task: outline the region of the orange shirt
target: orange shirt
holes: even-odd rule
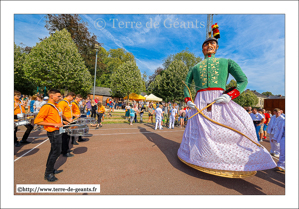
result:
[[[78,103],[75,101],[73,101],[72,104],[72,109],[73,115],[80,115],[81,114]]]
[[[25,107],[22,105],[21,105],[21,101],[19,100],[14,100],[14,106],[15,104],[15,103],[19,103],[20,105],[19,105],[15,108],[14,109],[14,115],[20,114],[21,112],[20,106],[21,106],[22,110],[22,113],[25,113]]]
[[[104,113],[105,111],[105,107],[103,106],[100,108],[98,108],[98,113]],[[99,107],[99,106],[98,105],[98,107]]]
[[[45,121],[45,122],[54,123],[61,123],[61,118],[59,115],[59,113],[53,106],[45,104],[45,105],[42,106],[39,112],[34,121],[35,124]],[[52,132],[59,129],[58,127],[50,126],[44,126],[44,129],[48,132]],[[59,106],[56,104],[49,102],[47,102],[53,104],[59,111]]]
[[[63,100],[58,103],[59,108],[61,109],[62,113],[67,119],[71,119],[72,118],[72,114],[71,109],[69,105],[70,104],[71,106],[71,103],[66,99]]]

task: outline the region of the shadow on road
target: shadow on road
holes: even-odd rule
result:
[[[79,148],[75,148],[73,151],[73,154],[81,154],[87,152],[87,147],[77,147]]]
[[[35,154],[39,151],[39,148],[36,148],[34,149],[30,152],[23,157],[29,156]],[[21,156],[30,150],[32,149],[26,149],[20,152],[15,154],[17,156],[15,157],[20,157]]]
[[[63,157],[61,154],[55,163],[54,168],[54,169],[58,169],[57,170],[67,161],[67,157]]]
[[[265,195],[262,191],[262,188],[243,179],[235,179],[220,177],[204,173],[194,169],[186,165],[178,159],[177,154],[180,144],[163,137],[158,134],[154,132],[152,134],[148,134],[149,130],[147,130],[143,127],[138,126],[139,132],[147,132],[147,134],[143,134],[148,140],[156,145],[162,152],[166,157],[172,166],[177,169],[191,176],[201,179],[212,181],[219,185],[227,188],[232,189],[244,195]],[[274,183],[275,181],[271,179],[266,170],[266,174],[262,172],[258,172],[257,175],[258,177],[271,182]],[[275,185],[276,184],[280,186],[285,186],[282,184],[278,184],[276,181]],[[210,193],[215,195],[215,191]],[[152,128],[152,126],[146,125],[148,126]],[[267,171],[270,172],[272,171]],[[250,178],[252,177],[247,177]]]
[[[278,172],[277,172],[273,169],[269,170],[267,170],[259,171],[257,172],[256,176],[264,180],[266,180],[281,187],[285,188],[285,174]]]

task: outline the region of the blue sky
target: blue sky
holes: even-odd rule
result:
[[[157,67],[162,67],[163,60],[169,55],[177,53],[187,48],[197,56],[203,57],[201,50],[202,43],[205,39],[207,15],[178,15],[174,14],[158,15],[114,15],[103,14],[99,15],[93,14],[91,15],[79,14],[83,21],[88,23],[89,31],[97,36],[99,42],[104,44],[103,47],[107,50],[115,48],[123,48],[134,55],[138,66],[142,73],[145,71],[148,75],[152,75]],[[256,90],[261,93],[266,91],[270,91],[274,94],[278,94],[285,95],[285,15],[222,15],[214,15],[214,23],[218,23],[221,36],[219,40],[219,49],[215,57],[229,58],[237,62],[240,66],[248,78],[249,82],[247,88],[252,90]],[[36,15],[15,15],[15,21],[14,25],[15,33],[14,39],[16,44],[22,43],[27,46],[35,46],[39,39],[48,36],[49,34],[45,27],[45,15],[40,14]],[[228,82],[233,78],[230,76]]]

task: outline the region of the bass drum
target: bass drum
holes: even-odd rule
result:
[[[95,118],[91,117],[87,118],[79,118],[77,121],[78,124],[84,124],[88,125],[91,124],[95,124],[96,122]]]
[[[74,136],[87,136],[89,131],[89,127],[86,125],[85,124],[83,125],[73,124],[75,125],[70,125],[66,130],[65,128],[65,132],[69,134],[67,135]]]

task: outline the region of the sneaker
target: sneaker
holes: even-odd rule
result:
[[[16,148],[17,147],[20,147],[21,145],[19,141],[14,144]]]
[[[276,168],[275,166],[275,170],[276,170],[284,172],[286,171],[282,168],[277,166]]]
[[[30,142],[21,140],[20,143],[24,144],[28,144],[32,142]]]
[[[263,142],[263,140],[261,138],[259,142]]]
[[[265,136],[262,138],[266,139],[268,137]]]
[[[51,173],[52,174],[45,175],[44,179],[48,181],[49,182],[54,182],[58,180],[55,176],[55,175]]]

